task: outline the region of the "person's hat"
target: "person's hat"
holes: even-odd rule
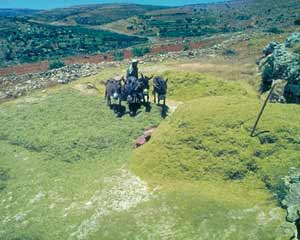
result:
[[[138,63],[139,62],[138,59],[133,59],[132,58],[131,63]]]

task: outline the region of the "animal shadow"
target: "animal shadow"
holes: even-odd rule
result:
[[[137,103],[133,103],[128,106],[129,110],[129,115],[133,117],[134,117],[140,114],[141,112],[140,110],[141,104]]]
[[[149,113],[150,111],[151,113],[152,107],[150,102],[147,103],[145,103],[143,104],[145,108],[145,112]]]
[[[114,113],[118,116],[117,117],[121,118],[122,117],[126,114],[126,107],[124,106],[120,106],[117,104],[116,104],[113,109]]]
[[[161,116],[162,118],[166,118],[168,116],[169,108],[167,105],[161,105]]]

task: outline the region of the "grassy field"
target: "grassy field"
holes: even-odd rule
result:
[[[287,105],[270,104],[257,131],[257,136],[253,138],[249,136],[254,122],[261,105],[260,101],[240,96],[238,97],[207,97],[190,101],[180,106],[175,115],[162,124],[161,128],[156,132],[155,140],[140,150],[136,151],[136,159],[133,166],[140,175],[144,175],[156,180],[180,180],[197,181],[213,179],[218,180],[237,180],[243,183],[252,185],[255,179],[255,188],[265,183],[266,187],[275,188],[291,166],[299,167],[297,149],[299,145],[299,129],[298,124],[300,107],[293,105]]]
[[[173,72],[176,62],[171,62],[158,68],[155,64],[140,67],[146,73],[156,73],[169,78],[169,97],[173,102],[182,103],[173,114],[163,120],[160,107],[152,105],[151,113],[142,108],[135,118],[126,114],[120,118],[104,105],[102,80],[119,73],[120,68],[108,68],[97,76],[79,80],[69,85],[61,86],[1,104],[0,123],[0,239],[10,240],[63,239],[287,239],[288,233],[282,226],[286,214],[278,205],[274,194],[278,189],[280,176],[285,175],[289,166],[298,166],[299,128],[299,107],[295,105],[269,105],[257,132],[268,131],[250,139],[249,132],[261,104],[253,87],[245,82],[224,80],[211,74],[204,74],[199,70],[187,73],[184,69],[191,69],[179,62],[177,72]],[[136,150],[132,149],[133,142],[147,127],[161,123],[148,144]],[[87,82],[94,82],[101,92],[86,89]]]
[[[143,133],[144,128],[158,124],[161,118],[159,108],[152,108],[151,114],[145,112],[143,108],[140,114],[134,118],[127,115],[118,119],[115,114],[105,106],[102,95],[87,95],[71,88],[65,88],[52,91],[47,94],[37,93],[29,97],[12,102],[1,104],[1,133],[0,137],[1,169],[0,173],[6,178],[0,178],[2,189],[0,197],[0,239],[66,239],[83,220],[92,216],[96,206],[92,199],[95,194],[111,190],[110,186],[118,184],[112,179],[119,176],[119,172],[125,172],[121,179],[131,177],[134,183],[142,184],[133,176],[121,169],[126,168],[127,162],[132,152],[133,140]],[[110,192],[107,192],[103,204],[109,204]],[[116,198],[119,193],[116,188]]]

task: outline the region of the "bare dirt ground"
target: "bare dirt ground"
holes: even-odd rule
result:
[[[169,107],[169,111],[171,114],[175,112],[178,107],[182,104],[183,104],[183,102],[177,101],[170,99],[168,100],[167,101],[167,106]]]
[[[79,91],[84,95],[90,95],[94,96],[98,95],[98,91],[95,89],[90,89],[86,86],[88,85],[83,83],[79,83],[77,84],[76,84],[72,87],[75,89]]]

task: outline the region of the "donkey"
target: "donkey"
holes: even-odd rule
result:
[[[165,80],[161,77],[155,77],[153,80],[153,87],[154,103],[157,103],[159,106],[160,100],[163,100],[163,104],[165,107],[166,101],[167,89],[167,85],[168,79]],[[158,101],[156,101],[156,95],[158,95]]]
[[[143,93],[142,88],[143,88],[142,83],[140,80],[134,77],[128,77],[125,82],[123,88],[123,97],[127,100],[128,104],[136,103],[140,103],[143,97]]]
[[[111,106],[111,98],[112,96],[114,100],[118,100],[118,105],[121,106],[122,96],[122,88],[121,81],[116,80],[112,79],[110,79],[105,82],[105,99],[107,103],[108,106]]]
[[[142,94],[144,104],[145,103],[149,103],[149,91],[150,87],[149,82],[153,77],[154,76],[149,77],[145,76],[141,73],[141,78],[139,80],[141,83],[141,89],[139,90]]]

